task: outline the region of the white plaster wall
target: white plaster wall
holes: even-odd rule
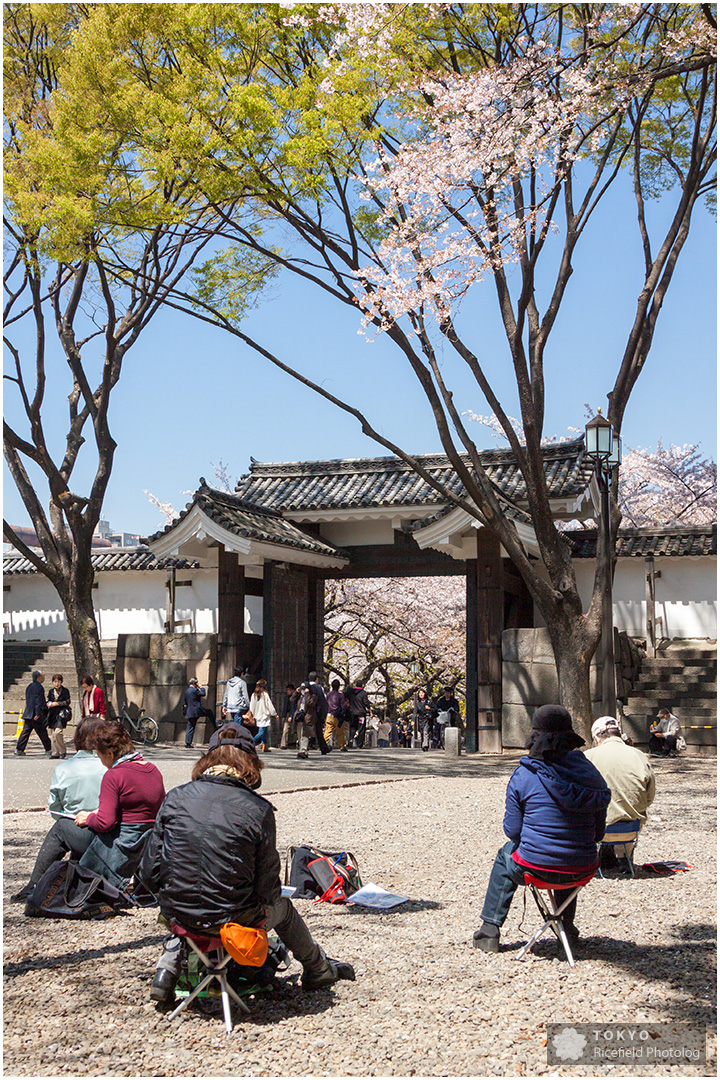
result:
[[[163,633],[166,613],[166,571],[115,571],[97,574],[98,588],[94,590],[94,602],[100,637],[114,640],[120,633]],[[4,592],[3,637],[15,640],[39,639],[62,642],[70,640],[67,624],[58,596],[50,582],[40,574],[6,576],[4,583],[10,590]],[[178,632],[217,633],[217,572],[214,568],[178,571],[178,580],[191,580],[192,585],[178,587],[176,593],[176,620],[192,619],[189,625],[178,628]],[[262,597],[246,597],[245,633],[262,634]]]
[[[320,526],[320,533],[322,537],[337,547],[352,546],[362,546],[393,543],[394,533],[391,518],[373,521],[367,520],[344,522],[322,522]]]
[[[655,585],[656,598],[657,638],[702,638],[717,639],[717,559],[709,557],[655,558],[655,570],[662,572]],[[644,558],[618,559],[613,586],[613,609],[615,626],[635,637],[646,637],[645,571],[646,566]],[[594,560],[576,560],[574,566],[583,605],[586,609],[591,597],[594,575]]]

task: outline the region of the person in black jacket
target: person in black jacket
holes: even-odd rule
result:
[[[324,737],[324,732],[328,711],[328,704],[325,692],[318,680],[317,672],[311,671],[308,676],[308,687],[311,693],[315,695],[317,699],[317,716],[315,734],[317,744],[322,756],[324,756],[332,750],[327,744]]]
[[[200,687],[197,678],[193,677],[189,680],[189,684],[184,695],[184,711],[187,724],[185,738],[185,748],[192,749],[193,738],[197,720],[202,717],[207,717],[215,725],[215,714],[213,710],[203,706],[202,700],[206,695],[206,689]]]
[[[350,715],[349,732],[349,746],[356,748],[364,747],[367,719],[371,712],[370,701],[361,681],[356,680],[354,685],[346,687],[344,694],[348,701],[348,707]]]
[[[242,725],[226,725],[211,735],[207,753],[194,766],[191,782],[171,789],[160,809],[137,876],[157,897],[163,917],[192,931],[216,935],[223,924],[230,922],[273,929],[303,967],[302,989],[313,990],[328,987],[340,979],[355,980],[353,966],[327,958],[288,898],[281,897],[280,858],[277,850],[274,807],[254,790],[260,786],[262,764],[256,754],[253,739]],[[152,986],[150,998],[161,1003],[170,1000],[180,971],[181,940],[173,934],[167,940]]]
[[[436,710],[426,690],[422,688],[418,690],[413,712],[413,722],[416,732],[420,735],[422,751],[427,752],[430,748],[433,737],[433,726]]]
[[[435,718],[433,744],[433,748],[440,748],[444,742],[444,730],[446,726],[457,726],[460,715],[459,703],[452,691],[452,687],[444,687],[442,692],[435,701]]]
[[[63,674],[55,674],[52,678],[52,686],[47,695],[47,726],[51,732],[50,739],[52,751],[51,757],[58,759],[67,757],[67,752],[63,732],[72,716],[70,692],[63,684]]]
[[[45,694],[43,687],[44,675],[42,671],[36,669],[32,674],[32,682],[27,686],[25,695],[26,703],[22,715],[23,727],[14,752],[14,756],[25,756],[25,751],[30,735],[33,730],[37,733],[45,749],[46,756],[52,756],[51,745],[47,732],[47,710]]]

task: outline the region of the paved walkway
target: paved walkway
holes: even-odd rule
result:
[[[298,760],[295,751],[274,750],[264,756],[263,794],[318,788],[323,789],[341,786],[433,776],[470,777],[505,775],[514,767],[520,755],[512,753],[501,755],[462,755],[458,758],[446,757],[444,751],[423,752],[419,749],[365,749],[343,753],[336,750],[324,757],[311,750],[309,760]],[[55,762],[45,757],[40,742],[31,737],[30,748],[24,758],[13,757],[15,739],[4,738],[3,811],[41,809],[47,805],[47,794]],[[161,744],[143,748],[143,754],[160,768],[167,789],[188,781],[198,754],[177,745]]]

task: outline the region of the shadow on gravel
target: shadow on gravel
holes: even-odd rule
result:
[[[626,940],[621,941],[604,936],[584,937],[572,949],[578,967],[585,961],[599,961],[614,965],[652,990],[654,1007],[665,1009],[672,1020],[704,1024],[712,1024],[716,981],[715,952],[715,929],[711,924],[696,924],[679,925],[672,932],[678,943],[641,946]],[[547,960],[559,959],[563,970],[567,968],[561,945],[552,938],[546,938],[533,946],[532,953]],[[508,955],[525,945],[524,939],[512,942],[503,942],[499,951]],[[675,993],[665,1001],[663,995],[671,990]],[[685,1000],[676,996],[678,992],[688,995]]]
[[[689,941],[708,940],[715,941],[716,935],[716,928],[708,924],[686,924],[671,931],[672,935],[682,941]]]
[[[249,1016],[239,1012],[236,1006],[232,1005],[234,1026],[250,1025],[257,1027],[266,1027],[274,1025],[281,1020],[293,1017],[320,1015],[332,1007],[335,1002],[334,988],[305,994],[299,987],[299,972],[289,976],[275,978],[273,992],[258,994],[254,999],[244,998],[251,1011]],[[222,1019],[222,1007],[219,1000],[205,998],[194,1002],[185,1014],[190,1017],[194,1014]],[[173,1002],[157,1005],[154,1012],[159,1016],[167,1016],[179,1003],[176,998]]]
[[[76,950],[50,957],[38,957],[15,963],[11,962],[4,965],[4,974],[10,978],[32,971],[47,970],[105,958],[112,955],[153,946],[159,947],[165,936],[165,931],[161,930],[155,934],[147,935],[140,939],[120,943],[96,949]]]

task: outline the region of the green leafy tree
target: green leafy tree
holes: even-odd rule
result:
[[[587,728],[590,722],[589,665],[600,635],[601,574],[588,610],[583,612],[567,547],[556,527],[542,464],[546,355],[561,308],[567,307],[574,257],[608,191],[622,184],[635,207],[642,264],[634,313],[622,354],[608,371],[609,418],[619,433],[629,398],[649,355],[660,311],[689,232],[696,205],[714,191],[716,96],[714,9],[707,5],[271,5],[108,5],[89,11],[94,36],[74,37],[75,81],[86,67],[97,74],[80,96],[70,83],[75,138],[92,141],[97,116],[112,117],[120,155],[131,155],[134,180],[151,193],[161,182],[208,200],[219,220],[216,236],[229,251],[218,271],[208,264],[167,293],[166,303],[218,326],[355,417],[366,434],[406,461],[445,497],[494,533],[519,569],[548,627],[555,651],[562,700]],[[442,444],[463,484],[459,495],[424,473],[418,460],[383,434],[353,405],[311,381],[243,330],[242,294],[247,283],[262,284],[269,265],[301,277],[352,310],[361,309],[368,326],[392,339],[427,398]],[[439,363],[440,344],[471,374],[514,449],[540,551],[539,564],[530,558],[482,467],[476,445],[453,400],[449,366]],[[484,355],[482,328],[457,315],[462,302],[486,283],[495,291],[517,389],[523,438],[519,438],[494,386],[497,357]],[[646,205],[662,191],[675,202],[669,225],[654,227]],[[136,198],[130,220],[141,223],[149,205]],[[249,254],[233,282],[233,261],[242,250]],[[613,542],[621,516],[613,507]]]
[[[11,474],[39,538],[40,552],[25,545],[6,521],[3,534],[55,587],[65,608],[79,678],[91,671],[104,686],[104,670],[93,605],[92,537],[99,520],[116,450],[109,418],[111,394],[119,381],[127,353],[212,239],[218,215],[195,188],[175,176],[175,143],[185,132],[181,114],[159,98],[144,123],[142,142],[151,145],[155,170],[150,178],[142,165],[142,147],[134,141],[136,99],[151,90],[137,82],[105,110],[97,100],[103,77],[117,66],[112,37],[106,36],[97,9],[79,5],[7,5],[4,12],[5,144],[4,148],[5,306],[5,387],[4,453]],[[216,281],[232,269],[233,287],[226,290],[236,317],[247,307],[263,261],[252,252],[244,269],[242,254],[229,252],[217,262]],[[57,411],[66,410],[66,434],[60,441],[54,434]],[[211,272],[198,275],[198,295],[210,288]],[[242,278],[244,309],[231,292]],[[63,369],[66,377],[66,401],[57,398]],[[190,138],[184,150],[188,156],[201,146]],[[168,59],[155,52],[152,59],[162,68]],[[47,503],[38,493],[47,484]],[[89,475],[87,491],[77,490]]]

